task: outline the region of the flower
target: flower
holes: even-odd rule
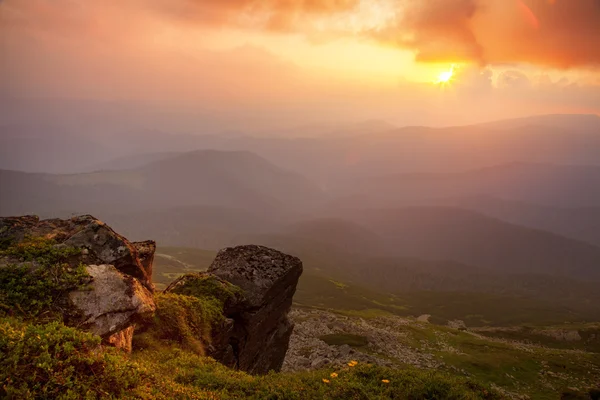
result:
[[[358,363],[358,361],[353,360],[349,362],[348,365],[348,366],[353,367],[357,365]]]
[[[338,376],[338,374],[334,372],[330,374],[331,378],[337,378]]]
[[[389,384],[391,382],[387,379],[383,379],[382,382],[386,384]]]
[[[331,382],[327,379],[323,378],[322,381],[327,384]]]

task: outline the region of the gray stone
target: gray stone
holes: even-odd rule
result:
[[[209,269],[210,273],[235,285],[242,289],[244,300],[234,311],[226,310],[227,316],[237,322],[229,340],[236,356],[235,367],[254,374],[263,374],[272,370],[277,371],[281,369],[288,347],[293,325],[288,318],[288,314],[299,278],[303,270],[301,261],[297,258],[266,247],[250,245],[224,249],[220,251]]]
[[[88,273],[93,279],[90,287],[69,293],[69,298],[78,320],[69,320],[72,324],[83,328],[102,337],[109,337],[131,326],[135,318],[150,315],[155,311],[155,305],[152,297],[152,293],[137,280],[120,272],[112,265],[92,265],[85,267]]]
[[[41,220],[34,216],[0,218],[0,239],[7,238],[19,242],[28,237],[44,237],[55,241],[57,247],[71,247],[81,249],[81,253],[68,260],[69,264],[73,266],[84,264],[91,280],[85,289],[75,290],[62,294],[59,300],[64,310],[64,323],[84,329],[102,337],[104,342],[127,350],[131,350],[131,341],[135,323],[154,312],[155,304],[152,295],[153,287],[151,281],[152,264],[155,247],[154,242],[145,242],[133,244],[101,221],[89,215],[64,220],[60,219]],[[4,264],[12,263],[16,260],[0,260],[0,267]],[[40,267],[31,263],[27,263],[33,269]]]

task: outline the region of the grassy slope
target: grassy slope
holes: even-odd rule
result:
[[[153,280],[158,290],[163,290],[169,284],[178,277],[186,273],[205,271],[210,265],[216,256],[216,252],[191,248],[171,247],[166,247],[160,246],[155,254]]]
[[[539,326],[553,325],[568,322],[591,322],[586,315],[581,315],[565,308],[551,306],[546,303],[525,297],[509,296],[469,292],[422,291],[396,294],[370,288],[344,278],[335,266],[336,260],[328,260],[324,253],[322,257],[304,260],[305,270],[301,278],[294,300],[295,305],[353,312],[389,313],[401,316],[417,316],[430,313],[432,322],[443,324],[450,320],[462,319],[470,326],[508,326],[529,324]],[[169,283],[176,277],[184,273],[207,269],[214,258],[215,252],[189,248],[167,247],[159,247],[156,253],[168,255],[171,259],[157,256],[154,269],[154,278],[159,288]],[[334,276],[326,271],[337,270]]]
[[[445,368],[452,373],[458,373],[488,384],[493,384],[511,392],[528,394],[537,399],[553,399],[562,391],[574,386],[582,388],[590,387],[600,381],[600,360],[595,353],[597,342],[567,342],[546,337],[532,336],[530,330],[504,331],[483,331],[479,333],[461,332],[437,325],[416,323],[395,328],[405,333],[404,346],[429,352],[445,364]],[[297,307],[322,309],[352,317],[373,318],[389,315],[407,316],[432,315],[430,321],[439,323],[458,318],[476,326],[489,325],[506,326],[526,324],[538,327],[579,319],[567,311],[549,309],[541,303],[526,299],[511,298],[477,293],[460,293],[424,292],[396,295],[361,287],[352,282],[343,282],[326,276],[324,272],[308,269],[302,277],[294,300]],[[575,323],[551,326],[552,329],[578,329],[586,340],[597,331],[596,324]]]

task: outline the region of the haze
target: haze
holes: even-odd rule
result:
[[[229,132],[258,133],[318,125],[340,125],[380,119],[399,126],[412,125],[440,126],[459,125],[535,114],[600,112],[600,80],[597,68],[600,62],[600,12],[597,0],[439,0],[424,2],[409,0],[222,1],[188,0],[73,1],[69,0],[5,0],[0,3],[1,113],[3,124],[40,123],[71,127],[80,135],[113,133],[123,129],[159,129],[196,134]],[[454,67],[452,82],[438,82],[438,76]]]
[[[68,241],[79,244],[84,265],[98,251],[112,255],[131,245],[78,228],[74,216],[91,214],[131,241],[144,241],[143,275],[148,288],[166,289],[179,276],[205,271],[221,248],[250,244],[266,246],[301,258],[304,268],[298,283],[268,272],[281,296],[262,284],[275,305],[260,310],[288,312],[298,330],[285,325],[285,349],[277,349],[284,365],[285,371],[330,368],[325,375],[301,374],[312,382],[297,387],[332,394],[400,393],[394,398],[446,398],[446,384],[425,384],[421,396],[402,391],[417,381],[394,375],[410,364],[491,385],[471,398],[493,398],[496,389],[511,398],[598,398],[600,377],[600,17],[600,0],[0,0],[0,304],[0,317],[16,315],[26,301],[46,305],[28,294],[49,286],[42,282],[22,293],[24,276],[40,271],[60,283],[51,261],[37,262],[41,249],[58,254]],[[192,382],[211,397],[238,390],[248,395],[279,375],[254,380],[220,371],[217,378],[199,361],[181,361],[170,346],[182,338],[208,337],[196,310],[177,306],[174,328],[185,330],[188,317],[194,327],[183,334],[138,341],[127,332],[135,361],[141,343],[160,346],[166,357],[144,352],[165,379],[174,379],[178,395]],[[29,375],[40,394],[42,373],[12,373],[20,356],[8,355],[5,393],[24,393]],[[336,391],[351,370],[372,379],[365,362],[393,367],[363,388],[353,384],[351,392]],[[265,313],[252,306],[250,313],[228,305],[227,322]],[[24,325],[19,322],[7,344],[24,354],[19,337]],[[248,253],[248,269],[274,259]],[[31,228],[34,235],[46,235],[29,250],[29,235],[23,226],[57,228]],[[219,321],[218,331],[255,332]],[[237,356],[240,341],[216,339]],[[42,223],[26,215],[69,220]],[[36,267],[11,264],[20,255]],[[227,289],[227,304],[240,293]],[[292,373],[277,382],[299,381]],[[65,238],[85,235],[85,243]],[[56,373],[54,382],[72,381]],[[275,260],[260,265],[269,272]]]

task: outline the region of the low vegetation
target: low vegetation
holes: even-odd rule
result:
[[[328,335],[324,335],[319,338],[329,345],[337,345],[335,346],[347,345],[353,347],[363,347],[368,345],[368,341],[367,337],[358,335],[350,334],[332,334]]]
[[[540,399],[552,399],[555,387],[534,388],[536,382],[555,382],[547,377],[566,380],[562,391],[567,395],[570,376],[586,377],[577,385],[588,385],[600,366],[588,352],[571,355],[563,350],[548,349],[524,351],[504,343],[433,325],[404,326],[404,345],[432,353],[445,364],[440,370],[421,370],[399,363],[395,369],[353,362],[346,366],[306,372],[286,373],[271,373],[265,376],[253,376],[230,369],[204,356],[214,328],[223,318],[223,306],[240,295],[239,288],[202,274],[186,275],[185,283],[171,292],[156,294],[157,313],[138,330],[134,340],[134,352],[130,355],[102,346],[99,338],[46,317],[59,310],[58,293],[85,285],[87,278],[83,266],[71,266],[68,261],[78,251],[57,246],[49,239],[32,239],[21,245],[6,245],[0,256],[25,264],[18,267],[13,264],[0,268],[0,298],[3,310],[0,320],[0,399],[237,399],[241,398],[290,400],[311,399],[505,399],[504,387],[516,393],[536,393]],[[337,285],[326,279],[316,278],[320,285],[331,285],[331,290],[350,302],[341,313],[347,316],[364,316],[374,318],[406,312],[409,308],[397,297],[378,293],[368,297],[351,284]],[[348,345],[358,349],[371,347],[368,338],[363,335],[344,333],[323,336],[322,340],[331,345]],[[322,308],[328,308],[330,301],[338,301],[326,294],[320,300]],[[584,397],[580,391],[568,395]]]
[[[370,365],[357,365],[341,369],[289,374],[269,374],[261,377],[230,370],[214,361],[172,344],[164,343],[160,348],[135,351],[130,360],[118,351],[101,347],[99,338],[55,322],[40,325],[28,324],[13,318],[2,318],[0,322],[0,397],[11,399],[115,399],[119,398],[144,399],[290,399],[383,399],[396,398],[421,399],[501,399],[500,395],[488,387],[467,379],[436,372],[428,372],[409,369],[394,370]]]
[[[127,395],[129,391],[141,383],[143,372],[136,364],[131,363],[115,350],[100,348],[100,338],[73,328],[66,327],[57,321],[41,325],[25,323],[17,318],[0,318],[0,398],[15,399],[82,399],[119,398]]]
[[[28,317],[38,317],[43,316],[47,318],[60,317],[63,310],[59,303],[64,293],[79,287],[83,288],[89,281],[89,277],[83,265],[79,263],[75,264],[68,262],[78,255],[81,250],[57,245],[53,240],[41,237],[31,237],[19,243],[5,245],[4,249],[0,251],[0,259],[4,259],[4,266],[0,267],[0,313]]]

